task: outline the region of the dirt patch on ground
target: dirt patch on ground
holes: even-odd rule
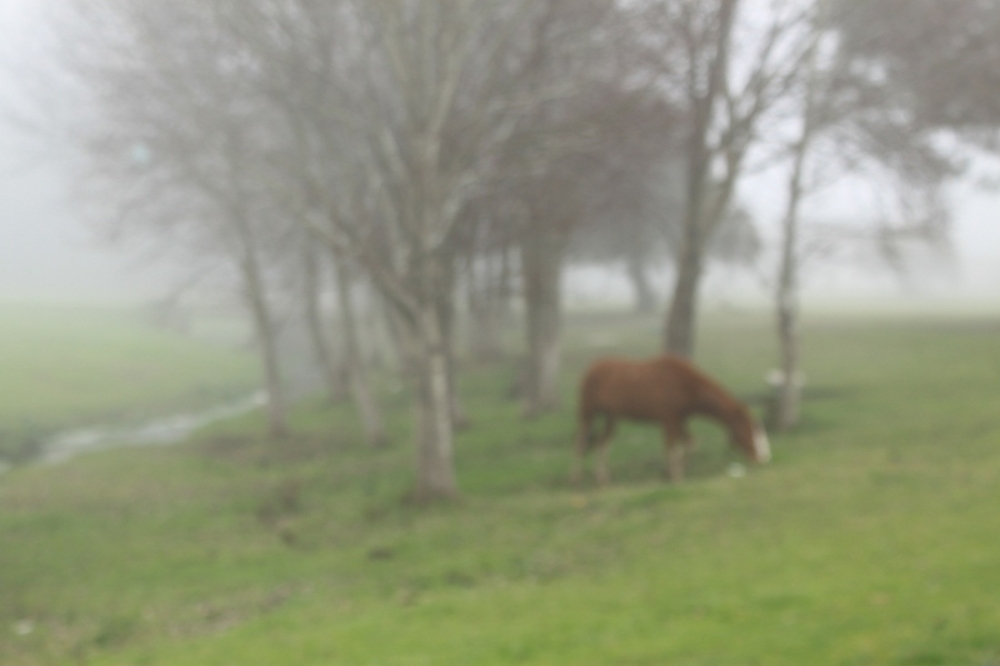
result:
[[[296,434],[279,439],[261,438],[237,434],[218,434],[198,441],[195,445],[197,450],[204,456],[237,464],[265,465],[315,461],[327,457],[336,451],[348,448],[351,443],[339,439],[332,435]]]

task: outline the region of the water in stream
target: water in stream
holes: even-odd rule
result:
[[[170,444],[183,440],[195,430],[214,422],[240,415],[262,406],[266,403],[266,393],[261,391],[243,399],[198,412],[180,414],[151,421],[136,427],[97,427],[74,430],[60,433],[46,441],[43,446],[40,461],[46,463],[59,463],[81,454],[114,447]]]

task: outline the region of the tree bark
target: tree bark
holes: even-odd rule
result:
[[[789,180],[787,209],[783,224],[781,260],[777,290],[777,324],[780,350],[781,370],[781,383],[778,388],[773,425],[778,430],[786,430],[794,426],[799,420],[802,386],[800,367],[800,344],[798,290],[798,239],[799,213],[803,196],[807,157],[814,133],[815,77],[817,46],[816,37],[809,50],[806,61],[808,69],[803,107],[801,136],[794,146],[792,170]]]
[[[332,349],[320,308],[320,267],[316,249],[311,244],[311,238],[307,235],[302,248],[303,270],[303,294],[306,323],[316,358],[320,364],[329,402],[334,405],[341,404],[347,399],[349,382],[348,374],[335,359],[336,355]]]
[[[656,295],[652,288],[646,269],[646,264],[640,252],[632,251],[626,259],[626,269],[628,277],[632,284],[635,299],[634,303],[635,311],[640,314],[648,314],[654,312],[658,305]]]
[[[505,248],[497,258],[486,257],[481,271],[477,271],[474,265],[469,266],[468,306],[470,315],[469,346],[470,353],[476,358],[485,361],[501,359],[504,355],[502,335],[507,320],[510,289],[510,271],[508,253]]]
[[[708,187],[711,181],[711,150],[708,143],[717,104],[725,89],[728,66],[730,40],[738,0],[719,0],[718,25],[713,54],[708,65],[706,88],[703,93],[693,92],[690,107],[692,126],[687,145],[687,179],[683,238],[672,299],[665,325],[665,351],[690,358],[694,354],[697,300],[704,260],[703,256],[707,244],[705,239],[710,231],[704,212]],[[700,69],[696,61],[689,63],[692,92],[697,90]]]
[[[559,407],[559,373],[561,350],[561,282],[563,246],[554,231],[544,230],[523,240],[521,251],[527,324],[528,363],[526,368],[525,405],[524,412],[527,417],[533,417]]]
[[[457,429],[463,429],[469,426],[468,417],[457,386],[457,363],[455,343],[455,328],[456,324],[454,291],[455,277],[455,261],[440,259],[441,267],[438,286],[433,291],[435,297],[438,320],[440,324],[447,367],[448,387],[451,405],[450,410],[453,427]]]
[[[413,359],[415,390],[417,479],[414,498],[420,502],[442,499],[452,499],[459,496],[454,466],[453,439],[453,405],[444,332],[434,302],[424,306],[414,329],[409,332],[417,338],[411,346],[416,353]]]
[[[269,435],[275,439],[285,438],[289,434],[286,400],[281,376],[276,333],[272,313],[268,304],[258,259],[252,248],[248,247],[245,251],[241,263],[244,282],[244,295],[252,316],[255,334],[265,373],[265,387],[268,399],[266,411]]]
[[[799,367],[800,341],[798,321],[798,293],[797,238],[798,212],[802,191],[802,177],[805,149],[805,145],[801,143],[796,149],[795,163],[790,181],[788,209],[783,224],[782,250],[777,291],[777,325],[780,350],[781,372],[777,393],[773,426],[778,430],[787,430],[798,422],[801,397],[801,387]]]
[[[368,445],[373,448],[381,448],[388,444],[388,439],[380,409],[371,385],[370,379],[360,346],[356,314],[350,288],[351,277],[349,269],[339,256],[336,261],[336,282],[343,335],[344,351],[344,358],[351,394],[360,418]]]
[[[690,358],[694,355],[697,309],[697,301],[702,272],[703,257],[701,249],[686,246],[678,260],[674,292],[668,312],[666,325],[665,350],[670,353]],[[688,243],[697,242],[696,238]]]

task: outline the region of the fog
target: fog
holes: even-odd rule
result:
[[[50,99],[40,115],[34,98],[51,69],[39,59],[54,55],[44,18],[53,5],[23,0],[0,0],[0,237],[0,297],[7,300],[94,303],[128,303],[142,301],[160,292],[165,286],[162,274],[158,277],[140,267],[142,259],[102,241],[74,210],[72,153],[47,120],[49,112],[70,113],[74,99]]]
[[[71,176],[62,169],[48,165],[34,165],[28,168],[18,168],[18,152],[9,150],[7,157],[14,165],[5,165],[3,183],[0,187],[0,213],[3,241],[0,245],[0,297],[10,300],[31,300],[90,303],[128,303],[145,300],[159,293],[166,285],[141,266],[140,261],[129,253],[106,245],[74,215],[67,181]]]
[[[1000,541],[983,537],[1000,529],[1000,422],[995,418],[1000,360],[1000,0],[0,0],[0,664],[178,663],[697,664],[1000,663]]]
[[[25,0],[0,0],[0,187],[0,299],[70,302],[140,302],[154,298],[172,287],[178,279],[167,263],[150,265],[150,256],[132,248],[114,245],[99,237],[76,211],[73,196],[73,154],[55,135],[47,134],[45,121],[24,124],[25,96],[37,90],[34,72],[48,71],[39,61],[52,52],[43,16],[56,5]],[[979,158],[969,176],[948,187],[948,199],[953,215],[949,248],[913,252],[904,271],[894,271],[874,260],[806,261],[803,267],[803,300],[844,302],[850,299],[986,303],[996,301],[996,286],[1000,281],[1000,225],[996,224],[1000,195],[978,184],[994,176],[998,166],[987,158]],[[763,257],[752,270],[714,266],[706,280],[705,293],[708,300],[766,302],[770,295],[779,225],[785,199],[783,173],[775,170],[743,178],[737,198],[750,211],[765,243]],[[877,189],[862,181],[849,179],[807,200],[804,220],[824,220],[867,219],[878,205]],[[569,302],[623,301],[629,297],[629,285],[620,271],[612,267],[574,266],[564,278]],[[670,270],[656,272],[657,287],[665,294],[669,290]],[[57,98],[45,101],[54,107],[75,102]]]

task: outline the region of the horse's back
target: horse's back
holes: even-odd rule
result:
[[[612,357],[600,359],[591,364],[581,384],[580,407],[582,414],[601,412],[611,415],[644,420],[660,420],[670,412],[683,411],[693,378],[697,377],[697,371],[689,362],[677,357],[665,355],[641,361]]]

